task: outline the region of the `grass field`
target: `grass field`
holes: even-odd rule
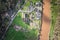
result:
[[[57,8],[58,8],[57,5],[55,5],[51,4],[51,23],[50,34],[50,40],[53,36],[54,32],[54,27],[56,22],[56,18],[58,14],[57,11],[58,13]]]
[[[21,14],[22,13],[18,13],[12,24],[6,34],[5,40],[37,40],[38,35],[36,34],[38,34],[38,30],[32,29],[31,31],[29,28],[29,25],[26,24],[22,21]],[[13,28],[13,24],[15,24],[27,29],[28,30],[29,29],[29,32],[18,31],[18,32],[14,30],[16,29]]]
[[[33,29],[30,29],[30,26],[24,22],[23,22],[21,14],[22,15],[20,12],[17,15],[13,21],[11,26],[10,26],[9,30],[7,32],[4,40],[37,40],[38,39],[38,33],[40,32],[37,30],[33,28]],[[14,29],[14,25],[18,25],[18,26],[21,26],[22,28],[24,28],[29,31],[28,32],[23,32],[23,31],[17,31]],[[26,10],[26,8],[30,5],[30,2],[28,2],[24,6],[23,10]],[[34,3],[38,1],[36,0],[33,1],[33,0],[31,0]],[[39,0],[38,0],[39,1]],[[26,7],[26,8],[25,7]]]

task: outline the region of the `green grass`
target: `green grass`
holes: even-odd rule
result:
[[[28,1],[24,6],[23,10],[25,10],[30,6],[30,2]]]
[[[54,28],[56,20],[56,15],[55,14],[57,13],[53,13],[52,15],[52,19],[50,31],[50,36],[53,36]]]
[[[22,14],[19,12],[13,22],[13,24],[15,24],[21,26],[25,28],[28,28],[30,26],[26,24],[25,25],[25,21],[24,23],[21,17]]]
[[[6,35],[7,35],[5,38],[5,40],[36,40],[37,38],[37,36],[35,32],[38,32],[35,30],[31,30],[30,32],[26,33],[21,31],[17,32],[12,28],[14,27],[10,27]]]
[[[27,29],[30,27],[30,26],[26,24],[22,21],[21,14],[22,13],[18,13],[12,24],[6,34],[5,40],[37,40],[37,38],[38,30],[33,29],[28,32],[18,31],[19,32],[15,31],[15,29],[13,28],[13,24],[15,24]]]
[[[37,40],[38,34],[39,31],[33,28],[34,29],[30,29],[30,26],[24,22],[23,22],[22,18],[22,14],[19,12],[13,21],[13,22],[6,34],[6,36],[4,40]],[[29,32],[17,31],[13,28],[14,26],[15,25],[21,26],[21,27],[26,29],[30,31]],[[28,2],[24,5],[24,9],[22,10],[26,10],[26,9],[30,4],[30,2]],[[38,1],[37,0],[33,0],[34,3]],[[26,8],[25,9],[25,7],[26,7]]]
[[[34,3],[41,1],[42,0],[30,0]]]
[[[52,19],[51,23],[50,34],[50,39],[52,39],[54,32],[54,27],[56,22],[56,18],[58,14],[57,13],[57,6],[55,5],[51,5],[51,12],[52,10],[51,15],[51,19]]]

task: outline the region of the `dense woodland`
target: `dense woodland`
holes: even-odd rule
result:
[[[0,0],[0,40],[2,36],[5,32],[6,28],[8,25],[10,18],[11,15],[9,15],[13,13],[13,12],[11,11],[15,10],[16,2],[17,4],[18,0]],[[11,12],[12,12],[12,13],[11,13]]]
[[[6,29],[9,24],[9,21],[11,21],[11,17],[13,14],[13,13],[18,11],[19,9],[19,7],[17,11],[16,6],[17,5],[18,5],[19,2],[20,4],[19,3],[21,9],[21,5],[23,5],[25,1],[26,0],[0,0],[0,40],[1,38],[5,32]],[[19,6],[17,6],[17,7],[18,7]]]

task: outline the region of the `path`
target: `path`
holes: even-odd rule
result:
[[[50,0],[43,0],[43,11],[42,24],[41,33],[40,40],[49,40],[49,36],[50,28],[50,20],[51,16],[50,11]]]

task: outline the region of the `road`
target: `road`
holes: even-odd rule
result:
[[[50,0],[43,0],[43,12],[42,19],[42,23],[41,34],[40,33],[41,37],[40,35],[40,40],[49,40],[49,36],[50,28],[50,21],[51,17],[50,8]]]

